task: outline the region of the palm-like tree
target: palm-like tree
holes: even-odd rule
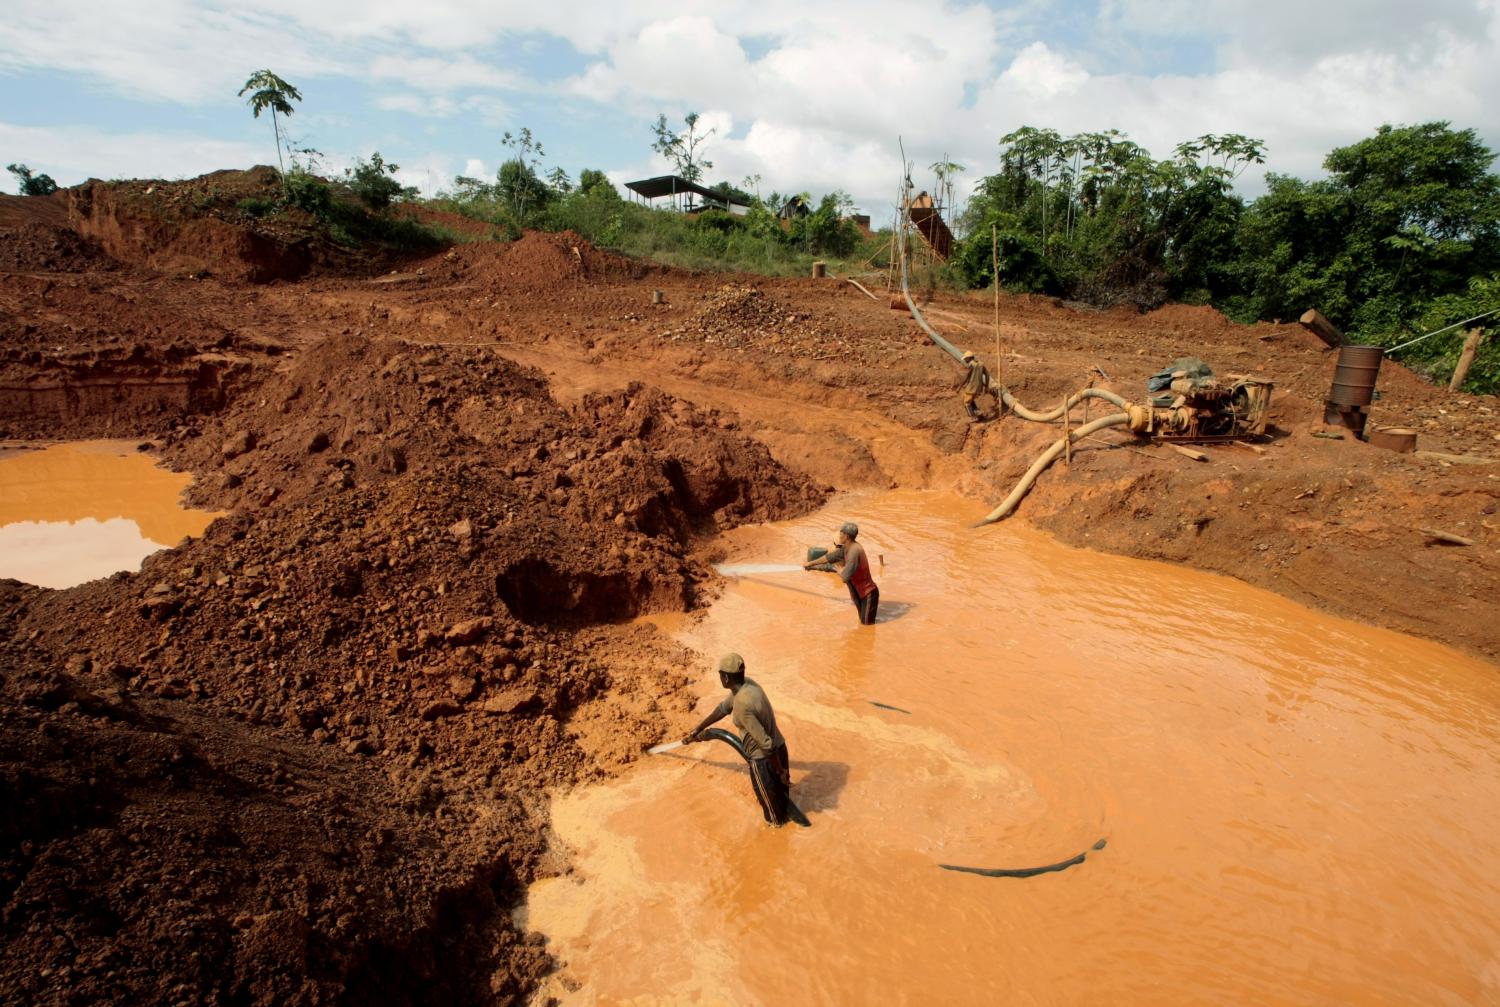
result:
[[[301,101],[302,97],[295,87],[268,69],[263,69],[252,74],[239,92],[239,96],[245,96],[249,91],[250,95],[247,101],[256,119],[266,108],[271,111],[276,142],[278,163],[284,179],[285,174],[278,115],[290,116],[293,112],[292,101]]]

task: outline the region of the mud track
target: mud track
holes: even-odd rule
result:
[[[0,269],[0,439],[139,436],[169,465],[195,473],[194,500],[231,512],[199,540],[154,556],[142,570],[58,593],[0,583],[0,889],[0,997],[9,1002],[515,1002],[550,966],[536,939],[514,931],[508,911],[527,881],[567,868],[546,859],[544,791],[615,771],[685,721],[687,680],[707,665],[631,617],[701,605],[713,597],[713,535],[738,523],[790,517],[821,504],[829,488],[953,487],[973,498],[978,519],[1057,432],[1011,419],[974,427],[963,421],[953,364],[925,343],[911,320],[840,282],[690,274],[619,260],[566,233],[460,246],[376,277],[323,275],[253,286],[265,244],[213,246],[255,261],[208,278],[182,263],[171,227],[150,228],[148,253],[131,259],[129,236],[65,214],[60,200],[3,201],[0,224],[13,239]],[[1500,585],[1500,468],[1316,438],[1332,356],[1294,325],[1234,326],[1209,309],[1090,313],[1040,298],[1003,298],[998,368],[988,300],[939,296],[930,319],[959,344],[979,350],[1023,401],[1045,407],[1092,380],[1133,399],[1163,362],[1196,354],[1222,373],[1256,373],[1276,380],[1275,433],[1262,452],[1215,446],[1205,464],[1105,433],[1044,477],[1020,514],[1073,544],[1218,570],[1340,614],[1500,657],[1500,629],[1485,616]],[[1372,421],[1417,427],[1424,449],[1454,456],[1500,457],[1494,399],[1445,394],[1387,363]],[[1437,528],[1477,540],[1472,548],[1432,546],[1420,529]]]

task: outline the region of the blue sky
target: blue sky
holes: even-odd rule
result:
[[[109,4],[62,1],[10,11],[0,32],[0,164],[19,160],[67,185],[91,177],[179,177],[274,160],[270,123],[253,119],[236,93],[250,72],[267,66],[298,86],[304,97],[289,125],[290,134],[322,152],[333,171],[375,150],[402,166],[404,180],[431,194],[459,173],[491,175],[503,156],[500,133],[528,125],[546,146],[546,167],[605,169],[617,181],[666,171],[650,151],[650,121],[697,110],[717,131],[707,145],[712,180],[760,175],[762,192],[845,189],[878,218],[888,213],[899,174],[898,135],[919,167],[947,154],[965,166],[968,181],[996,169],[997,137],[1025,123],[1071,132],[1117,128],[1163,157],[1181,140],[1209,132],[1240,132],[1266,140],[1269,170],[1310,178],[1329,149],[1368,136],[1379,124],[1448,119],[1500,147],[1500,1],[1264,0],[1114,0],[1016,3],[870,2],[570,3],[361,0],[262,0],[253,7],[182,0],[120,0]],[[1241,179],[1246,192],[1259,191],[1259,170]]]

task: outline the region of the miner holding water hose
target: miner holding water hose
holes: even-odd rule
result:
[[[764,691],[758,684],[746,677],[744,661],[740,655],[730,652],[718,665],[719,683],[731,693],[691,731],[681,740],[683,744],[696,743],[710,726],[727,715],[732,715],[733,724],[742,732],[738,742],[749,765],[752,785],[767,822],[778,827],[789,820],[798,820],[805,825],[806,821],[789,798],[790,776],[787,746],[777,726],[774,712]],[[723,740],[734,737],[718,732]]]
[[[843,563],[841,568],[834,568],[848,587],[851,598],[856,607],[860,624],[871,625],[875,624],[879,603],[879,588],[874,582],[867,553],[857,541],[858,527],[854,522],[846,522],[839,530],[837,544],[833,550],[812,555],[803,565],[803,569],[828,568],[832,564]]]

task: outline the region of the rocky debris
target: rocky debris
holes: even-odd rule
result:
[[[73,273],[119,270],[119,263],[108,256],[98,244],[65,227],[39,223],[28,223],[14,227],[0,227],[0,272]]]
[[[0,1001],[49,1002],[60,998],[30,965],[78,960],[98,969],[98,999],[143,1002],[318,1002],[331,987],[387,1002],[485,1002],[519,990],[546,958],[514,930],[506,907],[541,850],[539,789],[588,779],[641,750],[628,739],[659,736],[686,680],[682,652],[627,619],[693,604],[712,572],[693,552],[700,537],[744,521],[783,518],[818,505],[827,492],[784,470],[732,420],[638,385],[566,407],[551,398],[541,375],[480,349],[422,349],[348,334],[315,344],[219,412],[170,431],[160,451],[169,463],[209,475],[191,490],[197,502],[228,512],[199,539],[149,557],[141,570],[55,593],[0,582],[0,686],[37,695],[37,717],[100,716],[120,727],[97,759],[130,765],[174,738],[194,739],[156,785],[150,762],[74,780],[63,752],[86,746],[72,726],[51,756],[16,746],[19,762],[0,762],[0,800],[24,811],[4,845],[44,850],[51,872],[36,873],[35,854],[0,855],[0,880],[26,877],[75,899],[38,895],[0,925]],[[0,703],[0,739],[39,737],[33,715]],[[69,807],[81,801],[83,824],[70,820],[33,776],[46,759]],[[580,735],[578,712],[608,704],[609,739]],[[198,957],[163,954],[155,942],[191,932]],[[234,842],[196,832],[198,816],[235,830]],[[432,975],[449,944],[460,949],[451,976]],[[503,814],[478,830],[479,807],[499,801]],[[60,692],[53,669],[65,667],[77,686]]]
[[[775,352],[812,349],[814,358],[850,352],[852,344],[843,327],[804,308],[799,309],[753,286],[729,282],[706,296],[696,311],[681,325],[661,331],[660,337],[671,342],[700,342],[705,345],[737,350],[757,349]]]

